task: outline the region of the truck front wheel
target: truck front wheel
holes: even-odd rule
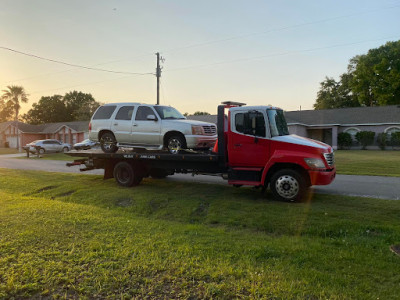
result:
[[[138,169],[136,168],[131,164],[125,161],[121,161],[115,165],[113,172],[114,177],[119,185],[126,187],[130,187],[139,184],[143,177],[141,175]]]
[[[301,201],[306,193],[307,187],[305,180],[301,174],[297,171],[292,169],[283,169],[276,172],[272,177],[270,183],[270,187],[275,199],[286,201]]]

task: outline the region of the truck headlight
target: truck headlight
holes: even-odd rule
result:
[[[205,134],[203,132],[203,127],[198,125],[192,125],[192,134],[195,135],[201,135]]]
[[[309,167],[312,168],[317,169],[321,169],[326,168],[326,167],[322,159],[314,158],[305,158],[304,160]]]

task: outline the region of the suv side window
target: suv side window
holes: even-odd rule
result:
[[[249,135],[252,135],[261,137],[265,137],[266,135],[266,131],[264,115],[260,112],[247,112],[245,113],[237,113],[235,116],[235,127],[237,132]],[[254,121],[255,128],[253,131],[253,123]]]
[[[144,106],[140,106],[137,111],[135,120],[142,121],[147,121],[147,116],[150,115],[155,115],[155,113],[150,107]]]
[[[101,119],[109,119],[113,113],[116,108],[116,106],[103,106],[98,109],[93,117],[94,120]]]
[[[134,109],[134,106],[122,106],[119,110],[115,118],[117,120],[131,120],[132,118],[133,113]]]

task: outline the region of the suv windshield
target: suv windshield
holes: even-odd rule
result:
[[[279,136],[289,135],[289,133],[286,121],[282,110],[268,109],[267,108],[267,113],[269,121],[270,126],[271,134],[272,137]]]
[[[159,115],[161,119],[186,119],[181,113],[174,108],[166,106],[154,106],[155,109]]]

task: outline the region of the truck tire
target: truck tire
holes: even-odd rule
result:
[[[181,150],[186,148],[186,142],[184,138],[184,137],[174,134],[176,135],[171,135],[167,140],[166,146],[167,146],[168,151],[172,154],[178,154]]]
[[[275,199],[280,200],[294,202],[298,202],[302,200],[307,190],[307,186],[306,182],[301,173],[293,169],[283,169],[276,172],[272,177],[270,183],[270,187]]]
[[[100,145],[103,152],[108,153],[115,153],[118,149],[118,147],[116,145],[117,142],[114,135],[110,132],[105,132],[107,133],[102,134],[100,140]]]
[[[116,164],[113,171],[113,175],[118,184],[125,187],[130,187],[136,185],[140,183],[143,177],[141,175],[140,171],[131,164],[125,161],[121,161]]]

